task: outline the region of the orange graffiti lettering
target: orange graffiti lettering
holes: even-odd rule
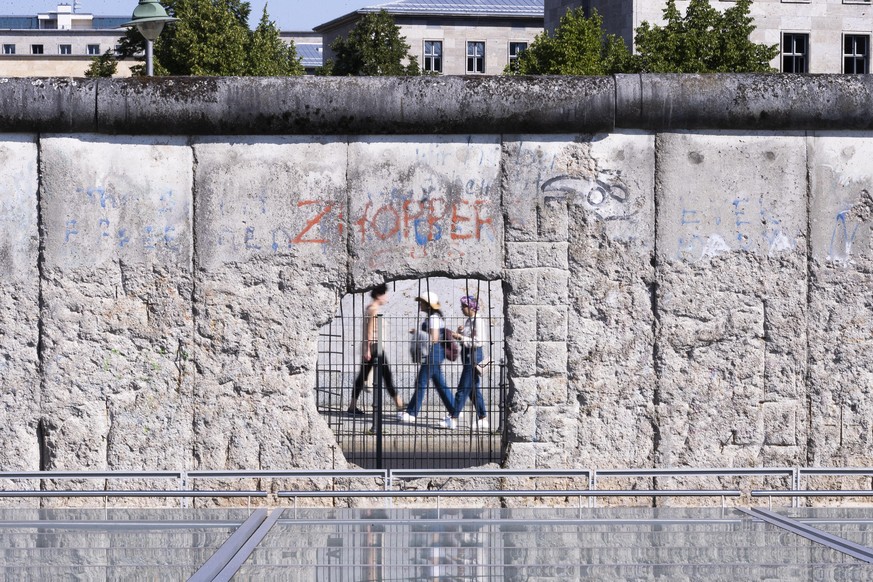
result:
[[[302,237],[314,227],[320,223],[324,216],[328,214],[333,208],[333,204],[327,203],[323,210],[312,219],[308,221],[303,229],[297,236],[293,238],[292,243],[296,244],[301,243],[311,243],[324,244],[328,242],[326,239],[305,239]],[[298,202],[298,208],[301,208],[305,206],[325,203],[321,201],[311,200],[303,200]]]
[[[476,239],[481,240],[482,225],[487,225],[493,229],[493,219],[491,218],[483,219],[480,211],[481,207],[489,202],[486,200],[476,200],[474,203],[475,223]]]
[[[452,240],[464,240],[472,238],[473,233],[461,234],[458,232],[459,228],[459,223],[471,221],[470,217],[465,216],[458,214],[458,205],[468,205],[469,203],[465,201],[460,202],[452,205],[451,231],[450,236]]]
[[[374,215],[372,221],[372,228],[376,236],[381,240],[385,240],[394,236],[400,231],[401,223],[400,214],[391,205],[386,205],[379,208]],[[383,212],[389,212],[394,214],[394,222],[391,228],[388,232],[384,232],[379,228],[378,219]]]

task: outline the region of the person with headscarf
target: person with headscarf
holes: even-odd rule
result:
[[[459,341],[461,345],[462,370],[451,413],[442,420],[441,426],[451,430],[457,428],[459,416],[472,392],[477,415],[475,426],[478,430],[488,430],[489,428],[485,403],[480,387],[481,381],[481,370],[483,362],[483,343],[481,329],[478,316],[479,307],[477,297],[468,294],[460,299],[462,312],[466,317],[465,323],[452,333],[453,338]]]

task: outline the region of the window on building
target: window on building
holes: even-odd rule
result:
[[[866,74],[870,72],[869,68],[870,58],[870,35],[864,35],[846,34],[844,37],[844,61],[843,72],[847,74]]]
[[[522,52],[527,49],[528,43],[526,42],[509,42],[509,61],[510,69],[514,70],[516,61]]]
[[[70,44],[63,44],[59,45],[59,54],[64,55],[71,55],[72,53],[72,48]]]
[[[100,55],[100,45],[98,44],[90,44],[88,45],[87,46],[87,54],[90,55]]]
[[[787,73],[807,73],[809,62],[809,34],[805,33],[783,33],[782,44],[782,72]]]
[[[35,44],[31,45],[31,54],[36,55],[40,55],[44,54],[44,46],[41,44]]]
[[[424,70],[428,72],[442,72],[442,51],[443,45],[442,41],[424,41]]]
[[[474,42],[467,42],[467,62],[466,73],[485,73],[485,68],[484,64],[485,56],[485,42],[476,41]]]
[[[15,55],[16,53],[16,45],[14,44],[4,44],[3,47],[3,54],[10,55]]]

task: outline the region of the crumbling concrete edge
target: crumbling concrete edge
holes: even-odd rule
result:
[[[293,77],[289,78],[177,77],[112,79],[34,78],[0,78],[0,132],[28,132],[202,135],[320,135],[549,133],[556,134],[609,132],[620,128],[656,131],[685,130],[873,130],[873,78],[867,75],[724,74],[701,75],[659,75],[643,74],[602,77],[541,76],[537,77]]]

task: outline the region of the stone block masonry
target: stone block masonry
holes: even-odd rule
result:
[[[343,295],[384,281],[432,276],[502,280],[505,303],[507,368],[510,385],[507,468],[871,465],[873,368],[873,169],[873,82],[862,76],[643,76],[607,78],[241,79],[68,80],[0,79],[0,374],[0,459],[8,470],[344,468],[345,461],[314,400],[318,329],[331,319]]]

